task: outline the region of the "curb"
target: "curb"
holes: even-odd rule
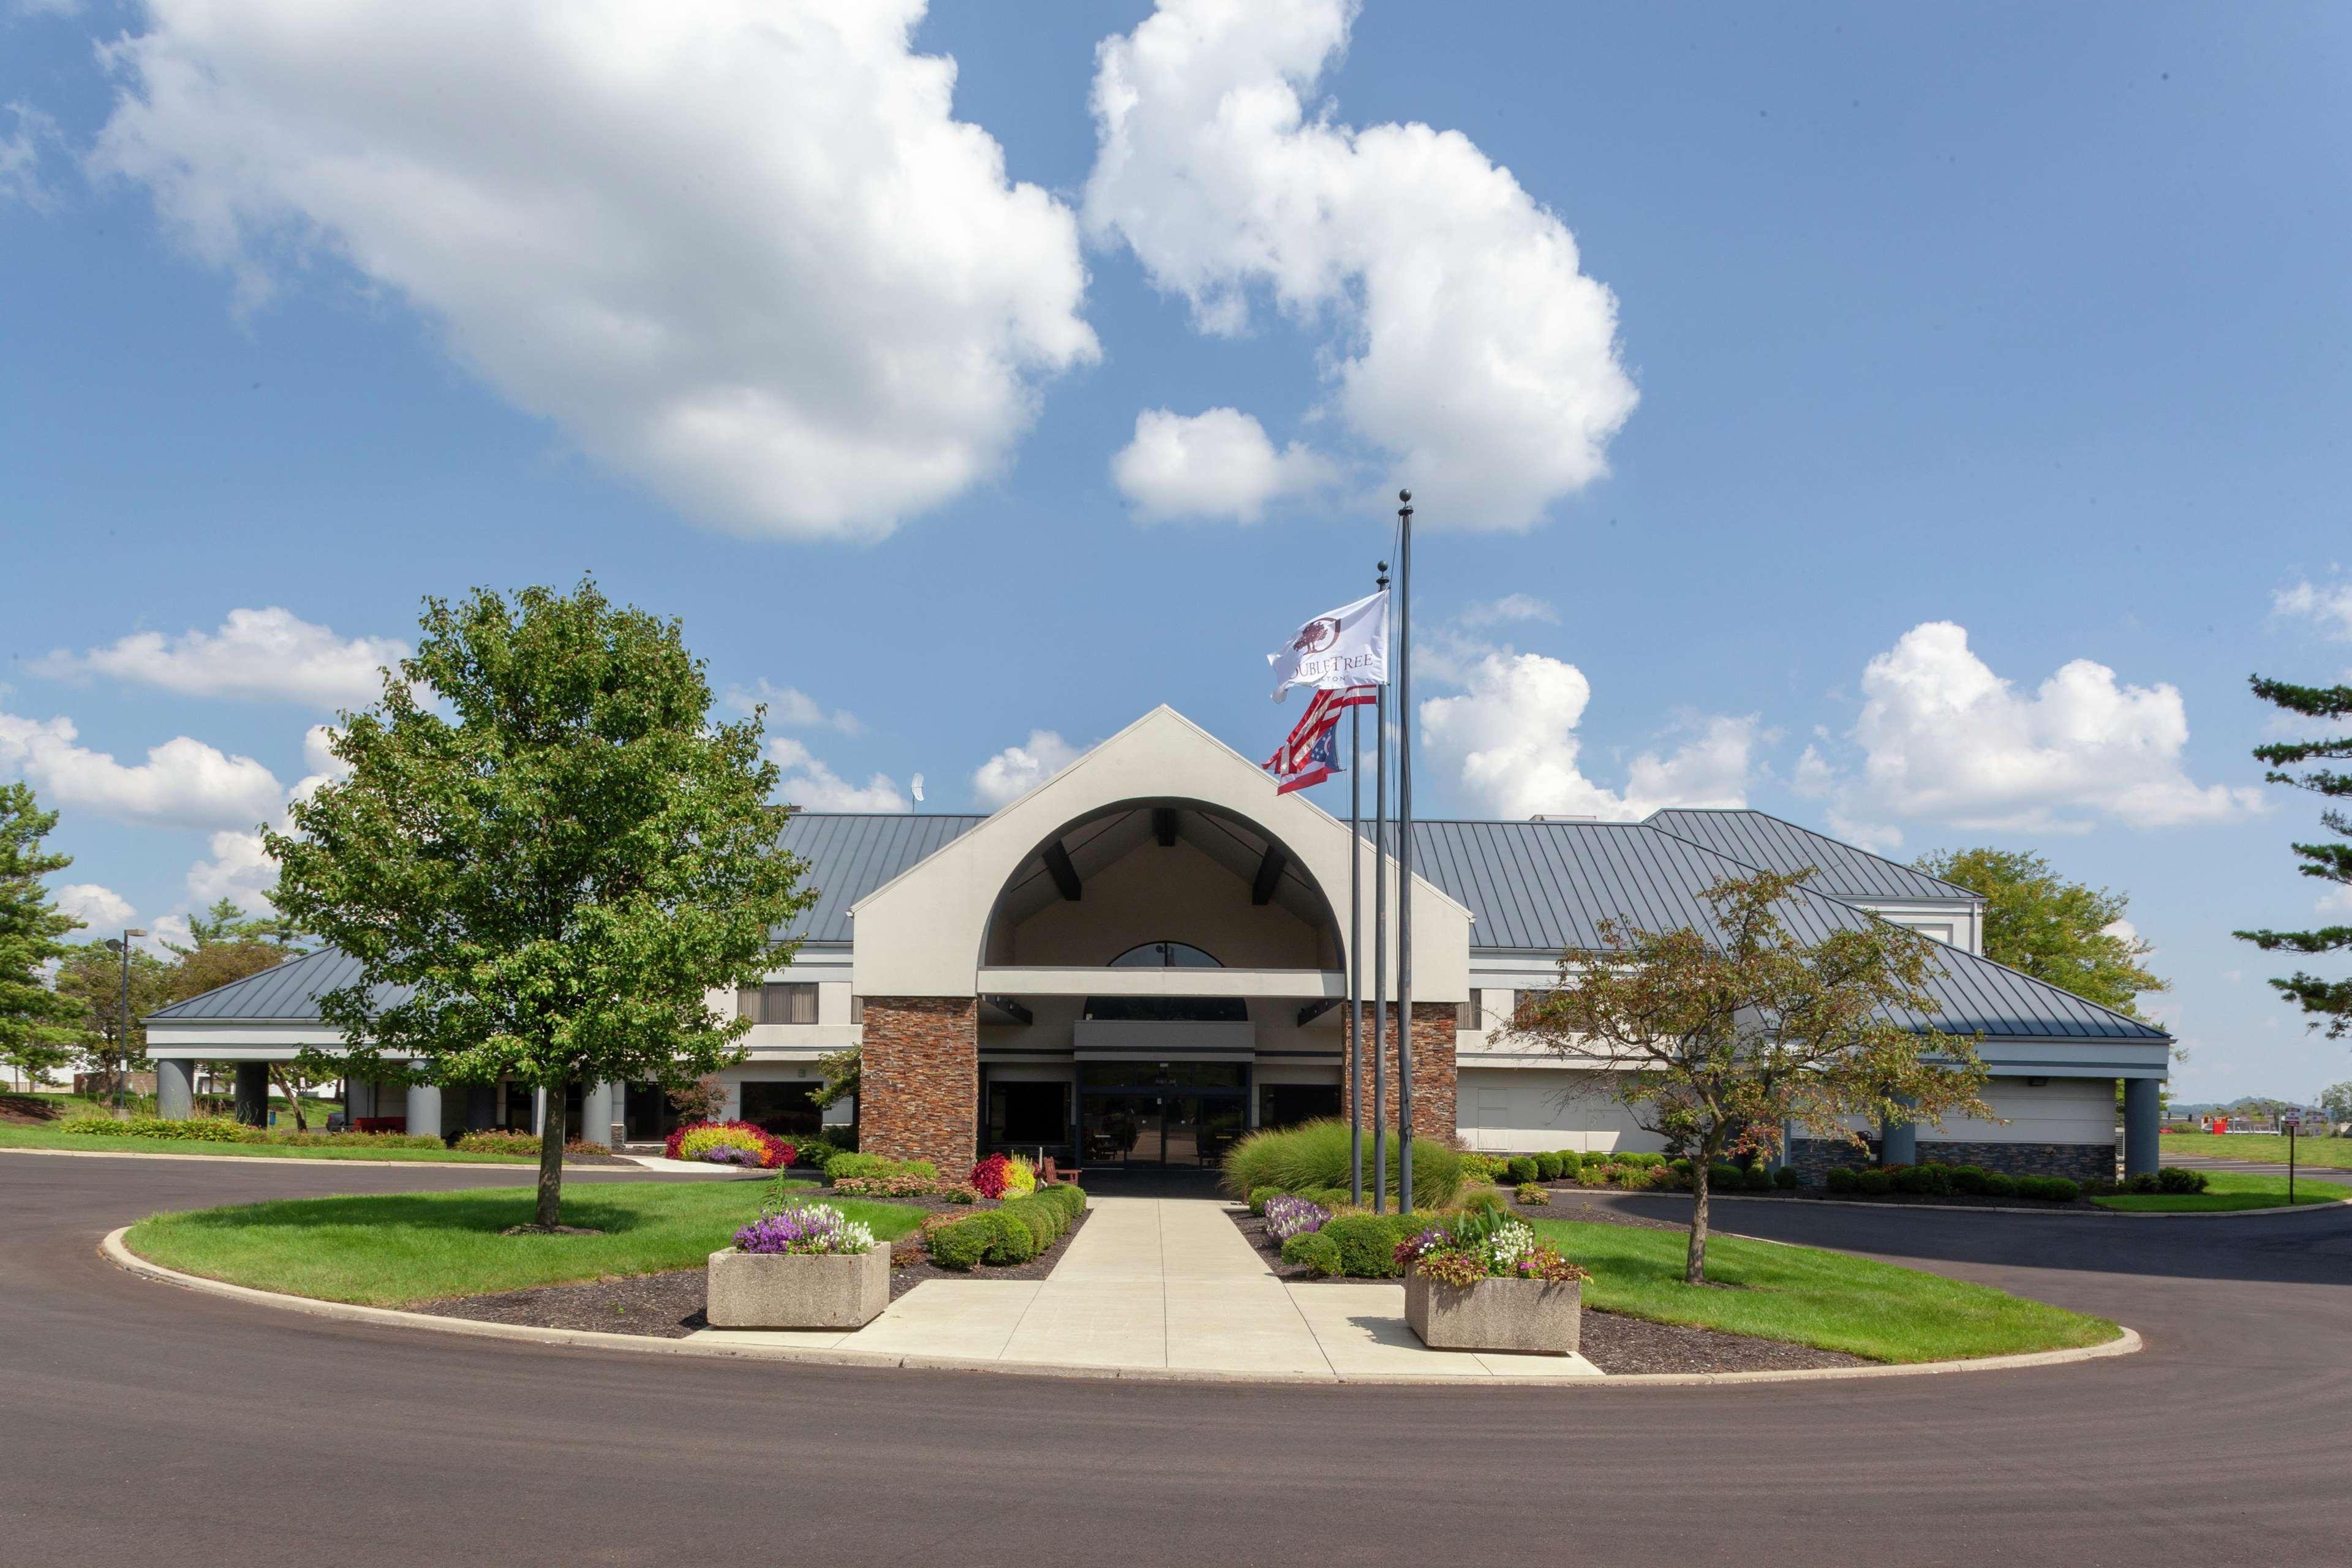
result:
[[[2104,1208],[2084,1209],[1927,1204],[1889,1204],[1854,1200],[1773,1198],[1753,1194],[1718,1194],[1710,1193],[1710,1205],[1722,1201],[1778,1203],[1790,1208],[1834,1207],[1887,1212],[1928,1212],[1945,1214],[2019,1215],[2064,1218],[2171,1219],[2213,1219],[2320,1212],[2352,1205],[2352,1196],[2338,1200],[2254,1209],[2193,1211],[2137,1211]],[[1680,1196],[1675,1193],[1643,1194],[1623,1194],[1629,1196]],[[1514,1213],[1528,1212],[1514,1205]]]
[[[1440,1375],[1258,1373],[1196,1369],[1035,1363],[823,1349],[723,1345],[597,1331],[497,1323],[323,1300],[263,1290],[174,1270],[136,1256],[126,1246],[127,1225],[107,1234],[99,1248],[104,1258],[129,1273],[183,1289],[332,1321],[528,1343],[706,1359],[733,1359],[834,1366],[882,1367],[1159,1384],[1588,1389],[1629,1386],[1705,1386],[1924,1376],[2056,1366],[2137,1353],[2145,1345],[2137,1331],[2123,1326],[2117,1338],[2096,1346],[1968,1360],[1864,1366],[1709,1373],[1643,1373],[1591,1377],[1466,1377]]]

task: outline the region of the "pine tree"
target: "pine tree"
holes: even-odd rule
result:
[[[66,956],[69,949],[58,939],[83,923],[57,909],[42,879],[70,865],[72,858],[45,850],[44,840],[56,825],[57,813],[40,811],[30,786],[18,782],[0,785],[0,1064],[23,1072],[30,1083],[70,1059],[80,1042],[81,1006],[72,998],[59,995],[43,977],[43,967]]]
[[[2352,734],[2327,741],[2285,742],[2257,747],[2252,754],[2270,766],[2265,780],[2305,789],[2335,801],[2352,796],[2352,774],[2316,763],[2352,759]],[[2288,977],[2269,983],[2311,1017],[2311,1026],[2336,1039],[2352,1033],[2352,981],[2332,981],[2299,971]],[[2343,721],[2352,713],[2352,686],[2302,687],[2255,676],[2251,682],[2255,696],[2291,712],[2319,720]],[[2352,950],[2352,926],[2334,925],[2304,931],[2240,931],[2233,934],[2265,950],[2315,954]],[[2352,842],[2294,844],[2302,875],[2352,887]],[[2342,807],[2331,806],[2321,813],[2321,824],[2341,839],[2352,840],[2352,817]]]

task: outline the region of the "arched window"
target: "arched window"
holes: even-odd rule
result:
[[[1178,968],[1222,968],[1220,961],[1200,948],[1178,942],[1153,942],[1129,949],[1109,961],[1110,967]]]

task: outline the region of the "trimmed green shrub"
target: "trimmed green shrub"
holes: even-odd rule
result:
[[[1560,1158],[1557,1152],[1539,1152],[1533,1157],[1539,1181],[1551,1182],[1560,1179],[1562,1173]]]
[[[1319,1275],[1328,1277],[1340,1272],[1341,1258],[1339,1246],[1324,1230],[1292,1236],[1284,1242],[1281,1250],[1282,1260],[1286,1264],[1309,1266]]]
[[[1055,1241],[1067,1226],[1057,1205],[1029,1197],[1002,1206],[1031,1229],[1037,1251],[1042,1253]]]
[[[2210,1179],[2204,1171],[2177,1167],[2163,1167],[2157,1173],[2158,1191],[2171,1194],[2194,1194],[2205,1192]]]
[[[1737,1190],[1741,1184],[1743,1173],[1737,1166],[1727,1163],[1713,1163],[1708,1166],[1707,1176],[1709,1186],[1715,1190]]]
[[[58,1130],[79,1136],[132,1137],[211,1142],[248,1142],[263,1141],[262,1132],[228,1118],[199,1118],[172,1119],[145,1116],[135,1116],[120,1121],[93,1117],[59,1122]]]
[[[1513,1186],[1536,1182],[1538,1177],[1538,1165],[1534,1158],[1528,1156],[1515,1156],[1508,1161],[1506,1169],[1506,1178]]]
[[[1498,1194],[1491,1189],[1474,1192],[1465,1199],[1463,1206],[1466,1212],[1501,1212],[1505,1206]]]
[[[1025,1263],[1034,1259],[1040,1248],[1035,1234],[1021,1214],[1001,1207],[975,1217],[986,1219],[996,1232],[984,1254],[986,1262],[1002,1266]]]
[[[1801,1179],[1797,1169],[1792,1165],[1781,1165],[1772,1174],[1772,1184],[1780,1191],[1795,1191],[1800,1187]]]
[[[2012,1197],[2018,1194],[2017,1178],[2003,1173],[1989,1172],[1984,1176],[1981,1189],[1983,1195],[1994,1197]]]
[[[1242,1139],[1225,1154],[1223,1186],[1229,1195],[1243,1197],[1258,1187],[1273,1187],[1284,1193],[1307,1196],[1329,1188],[1346,1194],[1350,1179],[1349,1129],[1344,1120],[1328,1119],[1287,1128],[1262,1130]],[[1417,1136],[1413,1141],[1414,1207],[1433,1209],[1450,1205],[1458,1198],[1464,1179],[1462,1153],[1433,1139]],[[1388,1149],[1386,1186],[1392,1194],[1399,1183],[1402,1149],[1392,1139]],[[1366,1139],[1364,1152],[1368,1187],[1374,1177],[1371,1142]]]
[[[1610,1156],[1611,1163],[1635,1169],[1646,1169],[1663,1166],[1667,1163],[1667,1156],[1659,1152],[1619,1152]]]
[[[1247,1195],[1247,1207],[1253,1217],[1263,1217],[1266,1200],[1275,1196],[1283,1195],[1280,1189],[1269,1186],[1262,1186],[1252,1189]]]
[[[1933,1164],[1896,1167],[1890,1171],[1895,1191],[1911,1195],[1947,1195],[1953,1190],[1948,1167]]]
[[[928,1160],[900,1161],[879,1155],[843,1152],[831,1154],[824,1168],[828,1177],[836,1181],[846,1178],[864,1179],[907,1175],[936,1179],[939,1173],[934,1163]]]
[[[1559,1161],[1563,1177],[1573,1177],[1580,1169],[1586,1158],[1580,1152],[1572,1150],[1558,1151],[1556,1156]]]
[[[1328,1221],[1318,1234],[1329,1237],[1338,1253],[1340,1273],[1351,1278],[1385,1279],[1397,1277],[1399,1271],[1394,1256],[1395,1247],[1402,1238],[1402,1226],[1399,1217],[1391,1215],[1344,1215]]]
[[[1951,1192],[1964,1195],[1982,1195],[1987,1173],[1972,1163],[1949,1167],[1948,1172]]]
[[[1741,1185],[1746,1192],[1761,1193],[1772,1191],[1773,1176],[1771,1170],[1759,1163],[1750,1165],[1743,1173]]]
[[[970,1270],[980,1264],[998,1239],[998,1224],[992,1212],[982,1212],[964,1217],[929,1233],[925,1242],[930,1259],[940,1267],[961,1271]]]
[[[1085,1192],[1074,1184],[1057,1183],[1039,1188],[1036,1196],[1040,1200],[1058,1206],[1064,1215],[1066,1226],[1075,1224],[1077,1216],[1085,1211],[1088,1200]]]
[[[1894,1173],[1885,1168],[1869,1167],[1855,1172],[1855,1191],[1863,1196],[1886,1196],[1894,1191]]]
[[[1858,1173],[1853,1168],[1840,1165],[1832,1167],[1826,1173],[1824,1184],[1826,1190],[1833,1194],[1850,1194],[1858,1191]]]
[[[2079,1198],[2081,1191],[2079,1184],[2068,1178],[2047,1176],[2024,1176],[2017,1179],[2017,1192],[2019,1196],[2053,1202],[2071,1202]]]
[[[1497,1157],[1481,1153],[1466,1152],[1459,1156],[1465,1182],[1473,1184],[1488,1184],[1499,1180],[1504,1161]]]

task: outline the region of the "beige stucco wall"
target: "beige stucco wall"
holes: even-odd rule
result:
[[[1032,853],[1071,824],[1120,804],[1199,803],[1252,823],[1281,842],[1337,910],[1346,905],[1350,852],[1360,856],[1369,890],[1373,857],[1362,851],[1346,826],[1297,794],[1278,796],[1262,769],[1164,705],[1088,752],[1059,774],[860,901],[854,910],[856,990],[860,995],[973,995],[990,911],[1002,889]],[[1456,1003],[1467,994],[1469,912],[1426,879],[1415,878],[1415,992],[1420,1000]],[[1391,862],[1391,930],[1398,868]]]

